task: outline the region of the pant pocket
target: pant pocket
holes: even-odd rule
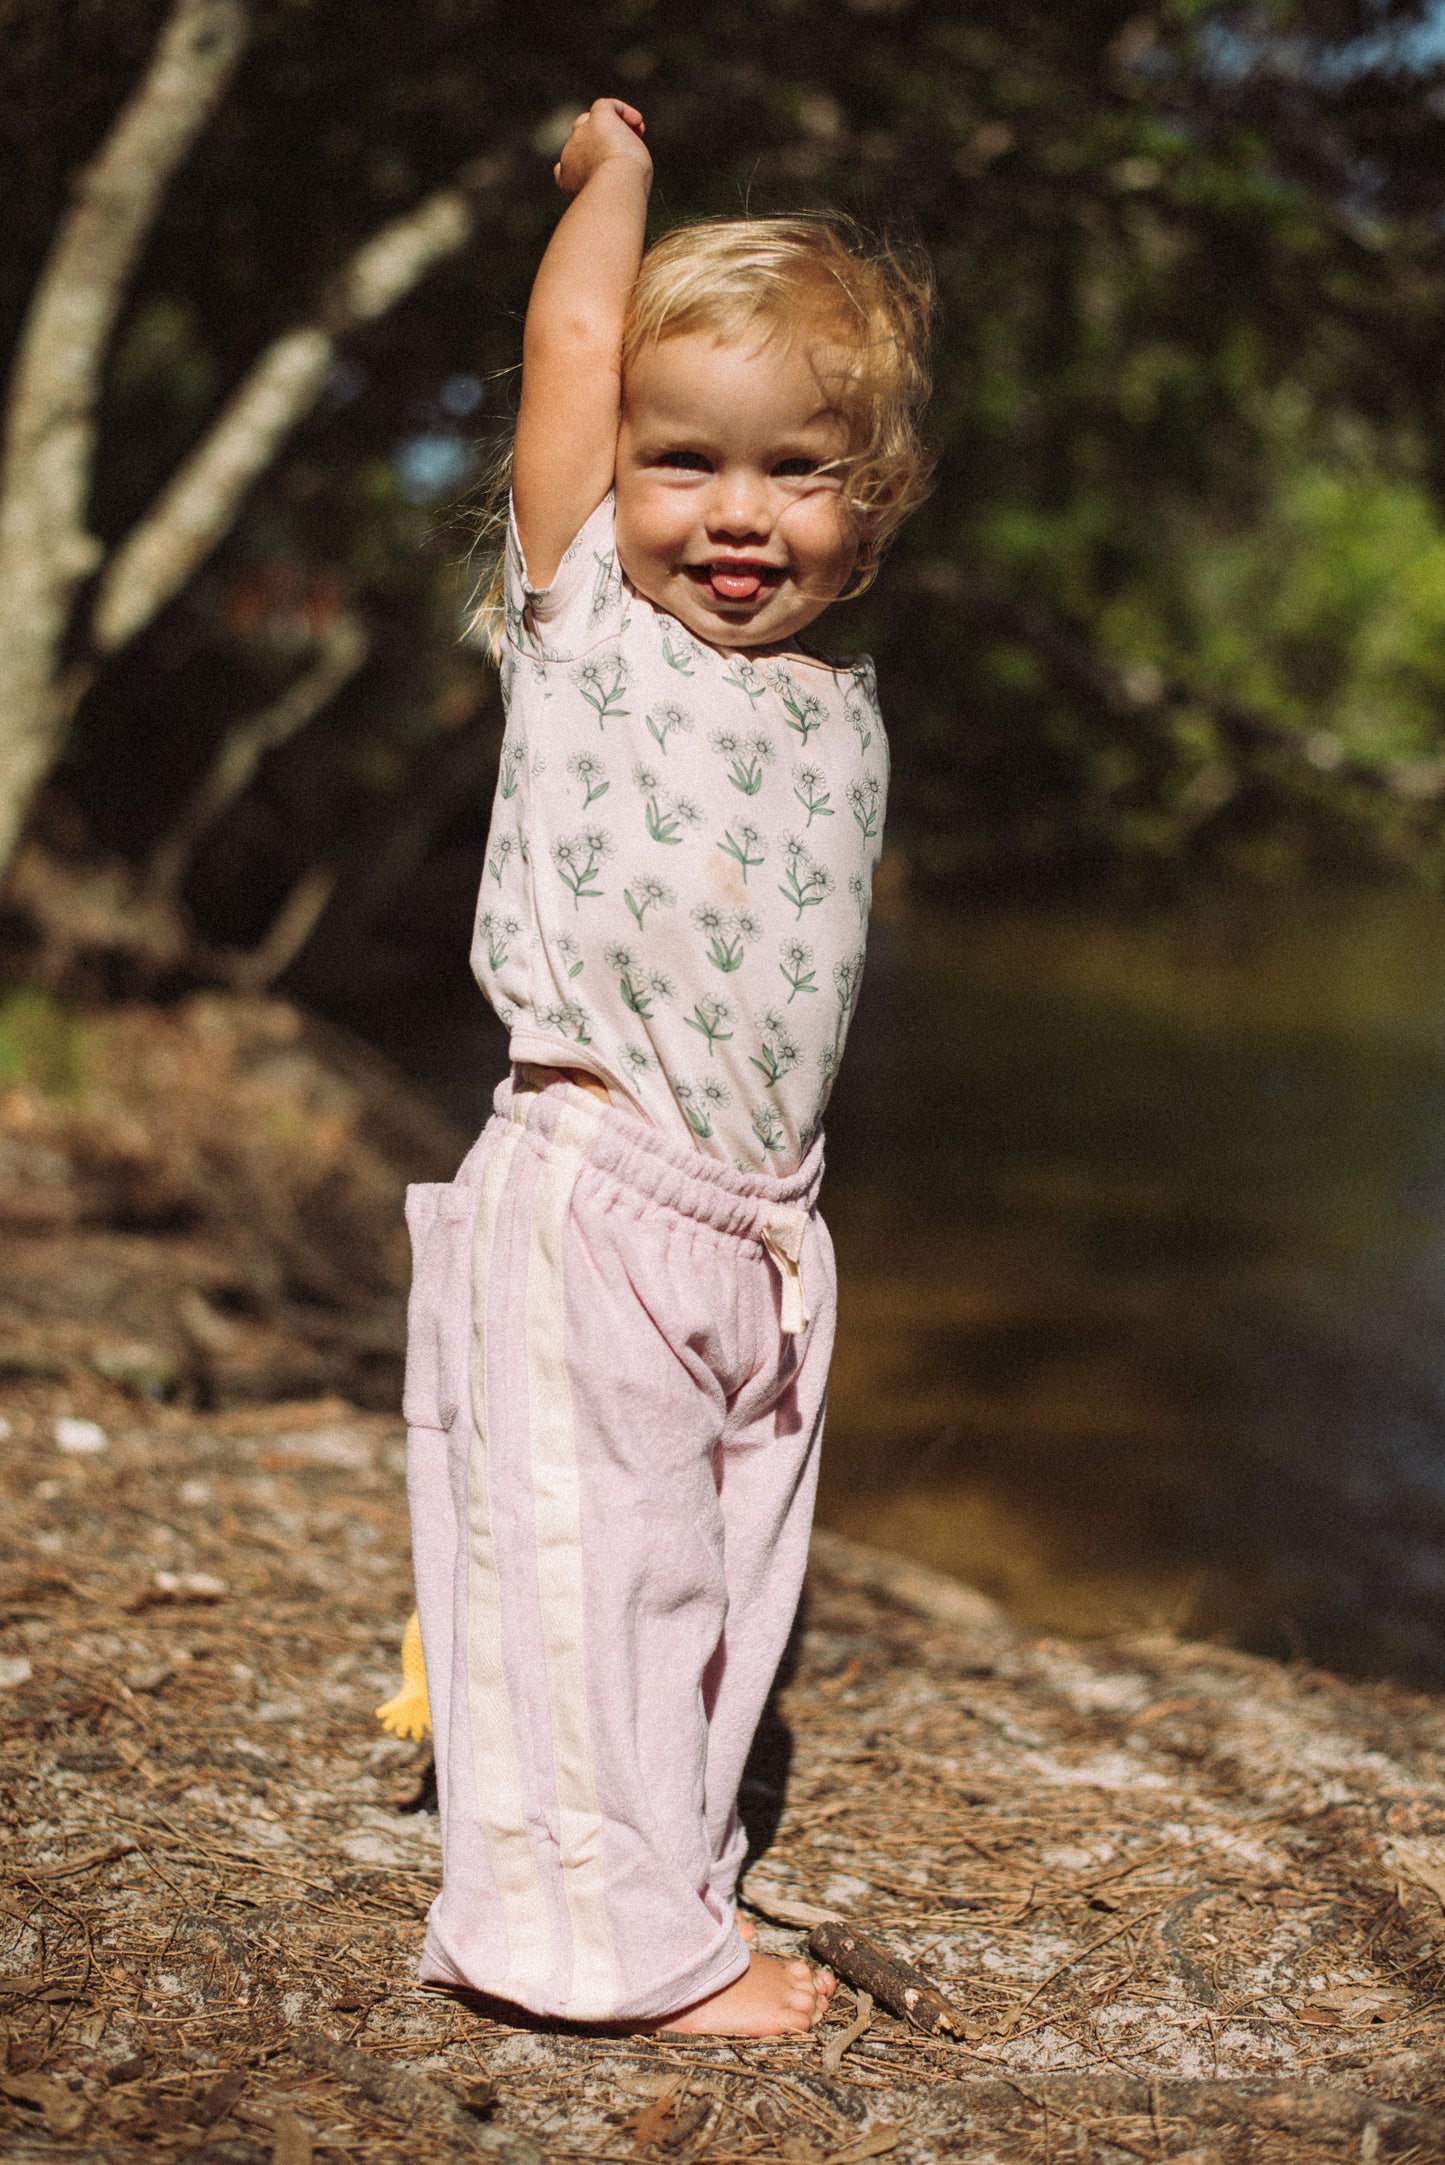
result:
[[[402,1409],[408,1427],[449,1430],[468,1387],[472,1300],[472,1238],[477,1200],[476,1189],[451,1183],[420,1183],[407,1188],[406,1217],[412,1245],[413,1271],[408,1310],[407,1351]]]

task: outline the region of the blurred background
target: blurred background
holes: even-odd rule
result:
[[[0,323],[9,381],[0,545],[0,1085],[11,1151],[104,1081],[106,1016],[217,1016],[275,1046],[298,1011],[354,1081],[369,1044],[463,1131],[479,1126],[506,1052],[465,966],[502,721],[494,672],[459,636],[479,468],[511,416],[528,281],[559,207],[549,167],[576,111],[603,90],[640,104],[657,164],[655,228],[698,214],[833,204],[928,248],[940,279],[936,496],[905,531],[875,590],[820,627],[835,649],[876,655],[896,774],[869,974],[831,1120],[827,1194],[845,1288],[822,1515],[978,1582],[1032,1624],[1074,1633],[1177,1627],[1367,1672],[1445,1682],[1445,7],[973,0],[531,0],[0,0]],[[201,1360],[265,1301],[212,1286],[186,1325]],[[140,1204],[133,1179],[115,1226],[183,1236],[201,1206]],[[344,1308],[347,1270],[309,1265],[287,1298]],[[395,1389],[394,1303],[368,1372],[380,1403]]]

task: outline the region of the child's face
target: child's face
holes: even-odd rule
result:
[[[837,475],[818,470],[848,449],[847,425],[830,401],[819,366],[828,357],[800,340],[722,340],[707,332],[668,336],[639,355],[625,382],[616,471],[617,538],[621,564],[634,588],[710,645],[748,649],[788,638],[814,619],[846,587],[856,561],[859,537]]]

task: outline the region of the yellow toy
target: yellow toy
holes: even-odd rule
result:
[[[418,1614],[414,1611],[407,1622],[401,1644],[402,1687],[398,1694],[376,1710],[377,1718],[390,1733],[401,1738],[419,1741],[432,1733],[424,1657]]]

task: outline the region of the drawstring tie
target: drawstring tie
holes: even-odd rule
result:
[[[781,1207],[771,1214],[762,1228],[761,1239],[780,1276],[782,1289],[781,1328],[785,1335],[801,1335],[812,1319],[804,1294],[800,1266],[802,1246],[810,1215],[809,1211],[799,1208]]]

